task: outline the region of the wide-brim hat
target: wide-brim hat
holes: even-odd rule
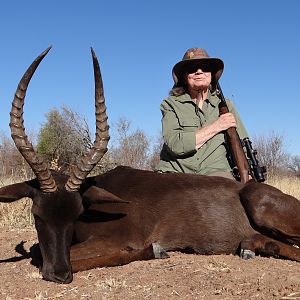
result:
[[[186,51],[181,61],[174,65],[172,70],[172,74],[175,85],[182,84],[183,76],[186,68],[189,64],[193,63],[200,63],[205,61],[206,64],[209,64],[211,70],[212,76],[212,85],[216,85],[221,76],[224,69],[224,64],[222,60],[218,58],[213,57],[209,57],[209,56],[205,49],[201,48],[191,48]]]

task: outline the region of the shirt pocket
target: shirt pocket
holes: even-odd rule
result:
[[[199,119],[194,117],[192,118],[179,118],[178,122],[179,122],[180,127],[185,131],[194,131],[198,128],[200,124],[199,123]]]

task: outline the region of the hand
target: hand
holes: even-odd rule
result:
[[[220,132],[226,130],[231,127],[237,127],[236,121],[234,115],[231,113],[227,113],[220,115],[220,116],[216,122],[218,124],[216,124]]]
[[[227,113],[220,115],[220,117],[214,122],[204,127],[197,129],[195,135],[196,133],[196,145],[195,149],[197,150],[203,146],[207,141],[220,132],[226,130],[231,127],[236,127],[236,121],[234,115],[231,113]]]

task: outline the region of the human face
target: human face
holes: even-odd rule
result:
[[[188,87],[188,89],[199,91],[205,91],[207,90],[211,83],[211,70],[209,65],[205,64],[192,64],[186,67],[186,80]]]

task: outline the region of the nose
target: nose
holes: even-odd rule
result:
[[[198,68],[196,72],[194,73],[199,74],[200,72],[200,74],[204,73],[201,68]]]
[[[51,274],[45,275],[43,275],[43,279],[49,281],[55,282],[56,283],[67,284],[72,282],[73,278],[73,277],[72,273],[64,273],[66,274],[53,275],[55,274],[49,275]]]
[[[73,281],[73,275],[71,271],[66,271],[68,272],[52,273],[43,273],[43,279],[49,281],[55,282],[58,283],[67,284]]]
[[[68,273],[56,275],[54,277],[55,280],[57,280],[57,282],[65,284],[71,283],[73,279],[73,275],[72,272],[68,272]]]

